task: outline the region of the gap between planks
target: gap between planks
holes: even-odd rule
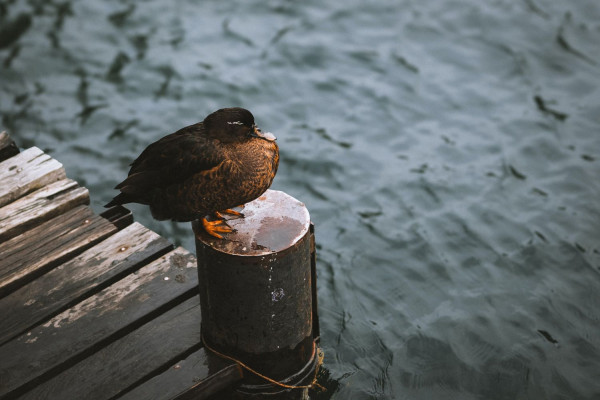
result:
[[[197,295],[197,270],[195,257],[182,248],[177,248],[112,285],[72,307],[43,324],[0,347],[0,397],[7,394],[17,394],[27,388],[45,381],[168,310],[180,302]]]
[[[0,300],[0,313],[5,315],[3,323],[0,327],[0,345],[22,334],[26,331],[43,322],[112,284],[173,249],[173,245],[167,240],[138,223],[133,224],[107,238],[75,257],[67,261]]]

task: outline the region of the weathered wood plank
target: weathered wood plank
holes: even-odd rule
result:
[[[50,183],[66,177],[64,169],[61,163],[52,158],[37,147],[32,147],[7,160],[0,163],[0,182],[2,182],[0,189],[0,207],[1,207],[17,199]]]
[[[0,297],[5,296],[11,291],[42,274],[57,265],[98,242],[116,232],[117,228],[107,220],[96,215],[86,206],[79,206],[18,236],[0,244]],[[5,322],[0,330],[5,329]]]
[[[44,324],[37,327],[0,347],[0,397],[6,395],[11,397],[56,375],[62,370],[69,367],[154,318],[180,301],[197,293],[197,274],[195,257],[184,249],[177,248],[137,271],[56,316]]]
[[[118,398],[120,400],[172,400],[197,400],[206,399],[242,379],[243,373],[240,367],[235,363],[210,354],[206,349],[201,348],[186,358],[171,366],[168,370],[133,389],[133,390]]]
[[[200,311],[198,295],[189,299],[108,346],[22,396],[20,400],[35,399],[70,399],[103,400],[112,398],[163,371],[198,347],[200,342]],[[235,363],[218,360],[210,360],[216,363],[208,368],[206,356],[201,349],[198,353],[205,357],[195,357],[196,365],[191,365],[187,360],[177,363],[184,368],[170,370],[164,373],[176,372],[171,376],[178,381],[161,381],[159,385],[142,385],[152,391],[144,390],[148,395],[130,395],[126,396],[135,399],[169,399],[185,388],[210,380],[208,374],[226,370],[234,363],[234,373],[236,368]],[[229,383],[235,381],[225,374],[220,381]],[[198,383],[192,380],[198,377]]]
[[[1,131],[0,134],[0,162],[1,162],[19,153],[19,150],[15,143],[5,131]]]
[[[134,223],[97,244],[84,252],[10,294],[0,300],[0,313],[3,317],[0,327],[0,345],[32,328],[92,294],[122,278],[126,275],[173,249],[173,244],[138,223]],[[104,219],[94,215],[85,205],[70,212],[74,219],[81,217],[74,225],[65,224],[67,229],[71,226],[72,231],[53,233],[54,220],[47,222],[48,230],[43,225],[37,228],[42,232],[50,231],[47,238],[35,236],[40,250],[25,246],[12,252],[14,263],[20,271],[57,257],[76,248],[82,242],[72,242],[73,238],[93,244],[88,235],[93,234],[99,238],[101,233],[111,233],[117,229]],[[77,228],[91,225],[95,219],[112,226],[112,230],[104,229],[93,232],[82,232]],[[65,244],[61,247],[52,249],[48,252],[44,251],[46,246],[55,244],[57,238]],[[21,245],[19,236],[6,243],[10,247],[16,241],[14,248]],[[30,259],[29,252],[43,255],[43,260]],[[69,218],[69,214],[64,214],[58,218]],[[87,212],[82,213],[80,208]]]
[[[50,184],[11,203],[1,208],[0,209],[0,242],[5,241],[24,232],[34,226],[50,219],[74,207],[84,204],[89,204],[89,193],[87,189],[79,186],[75,181],[68,179],[63,179]]]

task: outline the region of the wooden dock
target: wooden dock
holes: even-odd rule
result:
[[[19,152],[7,135],[2,132],[0,141],[0,399],[205,399],[242,379],[242,371],[238,365],[207,352],[201,344],[197,267],[195,256],[182,248],[176,248],[167,240],[136,222],[126,208],[118,207],[96,216],[89,207],[89,191],[67,177],[61,164],[36,147]]]

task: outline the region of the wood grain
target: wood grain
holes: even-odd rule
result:
[[[17,199],[50,183],[66,177],[64,169],[61,163],[52,158],[37,147],[32,147],[0,163],[0,183],[0,207],[1,207]]]
[[[173,249],[173,244],[138,223],[135,223],[100,242],[77,256],[8,295],[0,300],[0,314],[3,318],[0,328],[0,345],[64,310],[137,269]],[[24,241],[17,237],[6,243],[10,253],[9,260],[3,260],[3,264],[12,261],[14,270],[20,272],[34,268],[38,269],[65,254],[70,254],[85,243],[92,245],[96,240],[90,240],[92,234],[96,239],[116,231],[115,227],[102,218],[95,215],[85,205],[54,219],[60,219],[55,225],[53,220],[46,223],[48,230],[43,225],[37,228],[42,233],[53,229],[48,237],[39,237],[33,230]],[[95,230],[90,227],[96,221],[104,221]],[[84,232],[77,228],[86,226],[89,230]],[[74,224],[65,223],[67,219],[74,220]],[[60,226],[64,226],[65,231],[61,232]],[[44,256],[37,259],[35,255]],[[22,245],[26,240],[28,245]]]
[[[34,146],[21,152],[6,131],[0,134],[0,399],[116,399],[203,399],[241,379],[243,374],[236,364],[208,353],[200,345],[200,311],[196,262],[193,255],[181,248],[176,249],[164,238],[133,221],[130,211],[122,207],[114,207],[98,217],[89,209],[89,191],[67,178],[62,164]]]
[[[177,248],[103,290],[59,314],[50,320],[0,347],[0,397],[7,395],[13,396],[52,377],[135,329],[169,309],[176,303],[197,294],[197,270],[195,257],[182,248]]]
[[[198,297],[194,296],[96,353],[22,396],[21,400],[50,398],[69,399],[104,400],[114,397],[157,375],[163,379],[151,379],[142,391],[134,389],[126,398],[137,399],[170,399],[190,386],[202,386],[210,380],[211,375],[215,375],[213,382],[217,380],[224,386],[235,381],[240,375],[239,369],[235,375],[237,366],[232,362],[216,360],[209,366],[209,362],[203,350],[195,351],[193,359],[177,362],[199,347],[200,339],[200,310]],[[232,363],[234,374],[216,374],[222,370],[229,373]]]
[[[84,204],[89,204],[89,193],[87,189],[79,186],[75,181],[68,179],[63,179],[50,184],[0,208],[0,243],[20,234],[36,225],[48,220],[74,207]]]
[[[140,399],[151,400],[165,400],[169,399],[186,400],[197,400],[206,399],[243,378],[242,369],[235,363],[211,354],[205,348],[201,348],[186,358],[169,367],[166,371],[145,382],[119,398],[119,400],[136,400]]]
[[[117,231],[116,227],[106,220],[96,215],[86,206],[79,206],[18,236],[0,244],[0,297],[6,295],[12,290],[31,280]]]

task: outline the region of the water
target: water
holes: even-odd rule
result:
[[[450,1],[248,1],[103,1],[87,2],[19,0],[0,2],[0,111],[3,125],[23,148],[37,144],[64,164],[70,177],[89,187],[96,212],[116,193],[111,187],[124,178],[130,162],[147,144],[224,106],[249,107],[261,127],[278,135],[282,165],[273,185],[306,203],[317,228],[320,314],[325,366],[321,381],[328,391],[311,395],[313,399],[600,399],[600,17],[600,4],[594,0]],[[155,223],[144,207],[133,207],[136,219],[193,252],[190,224]]]

